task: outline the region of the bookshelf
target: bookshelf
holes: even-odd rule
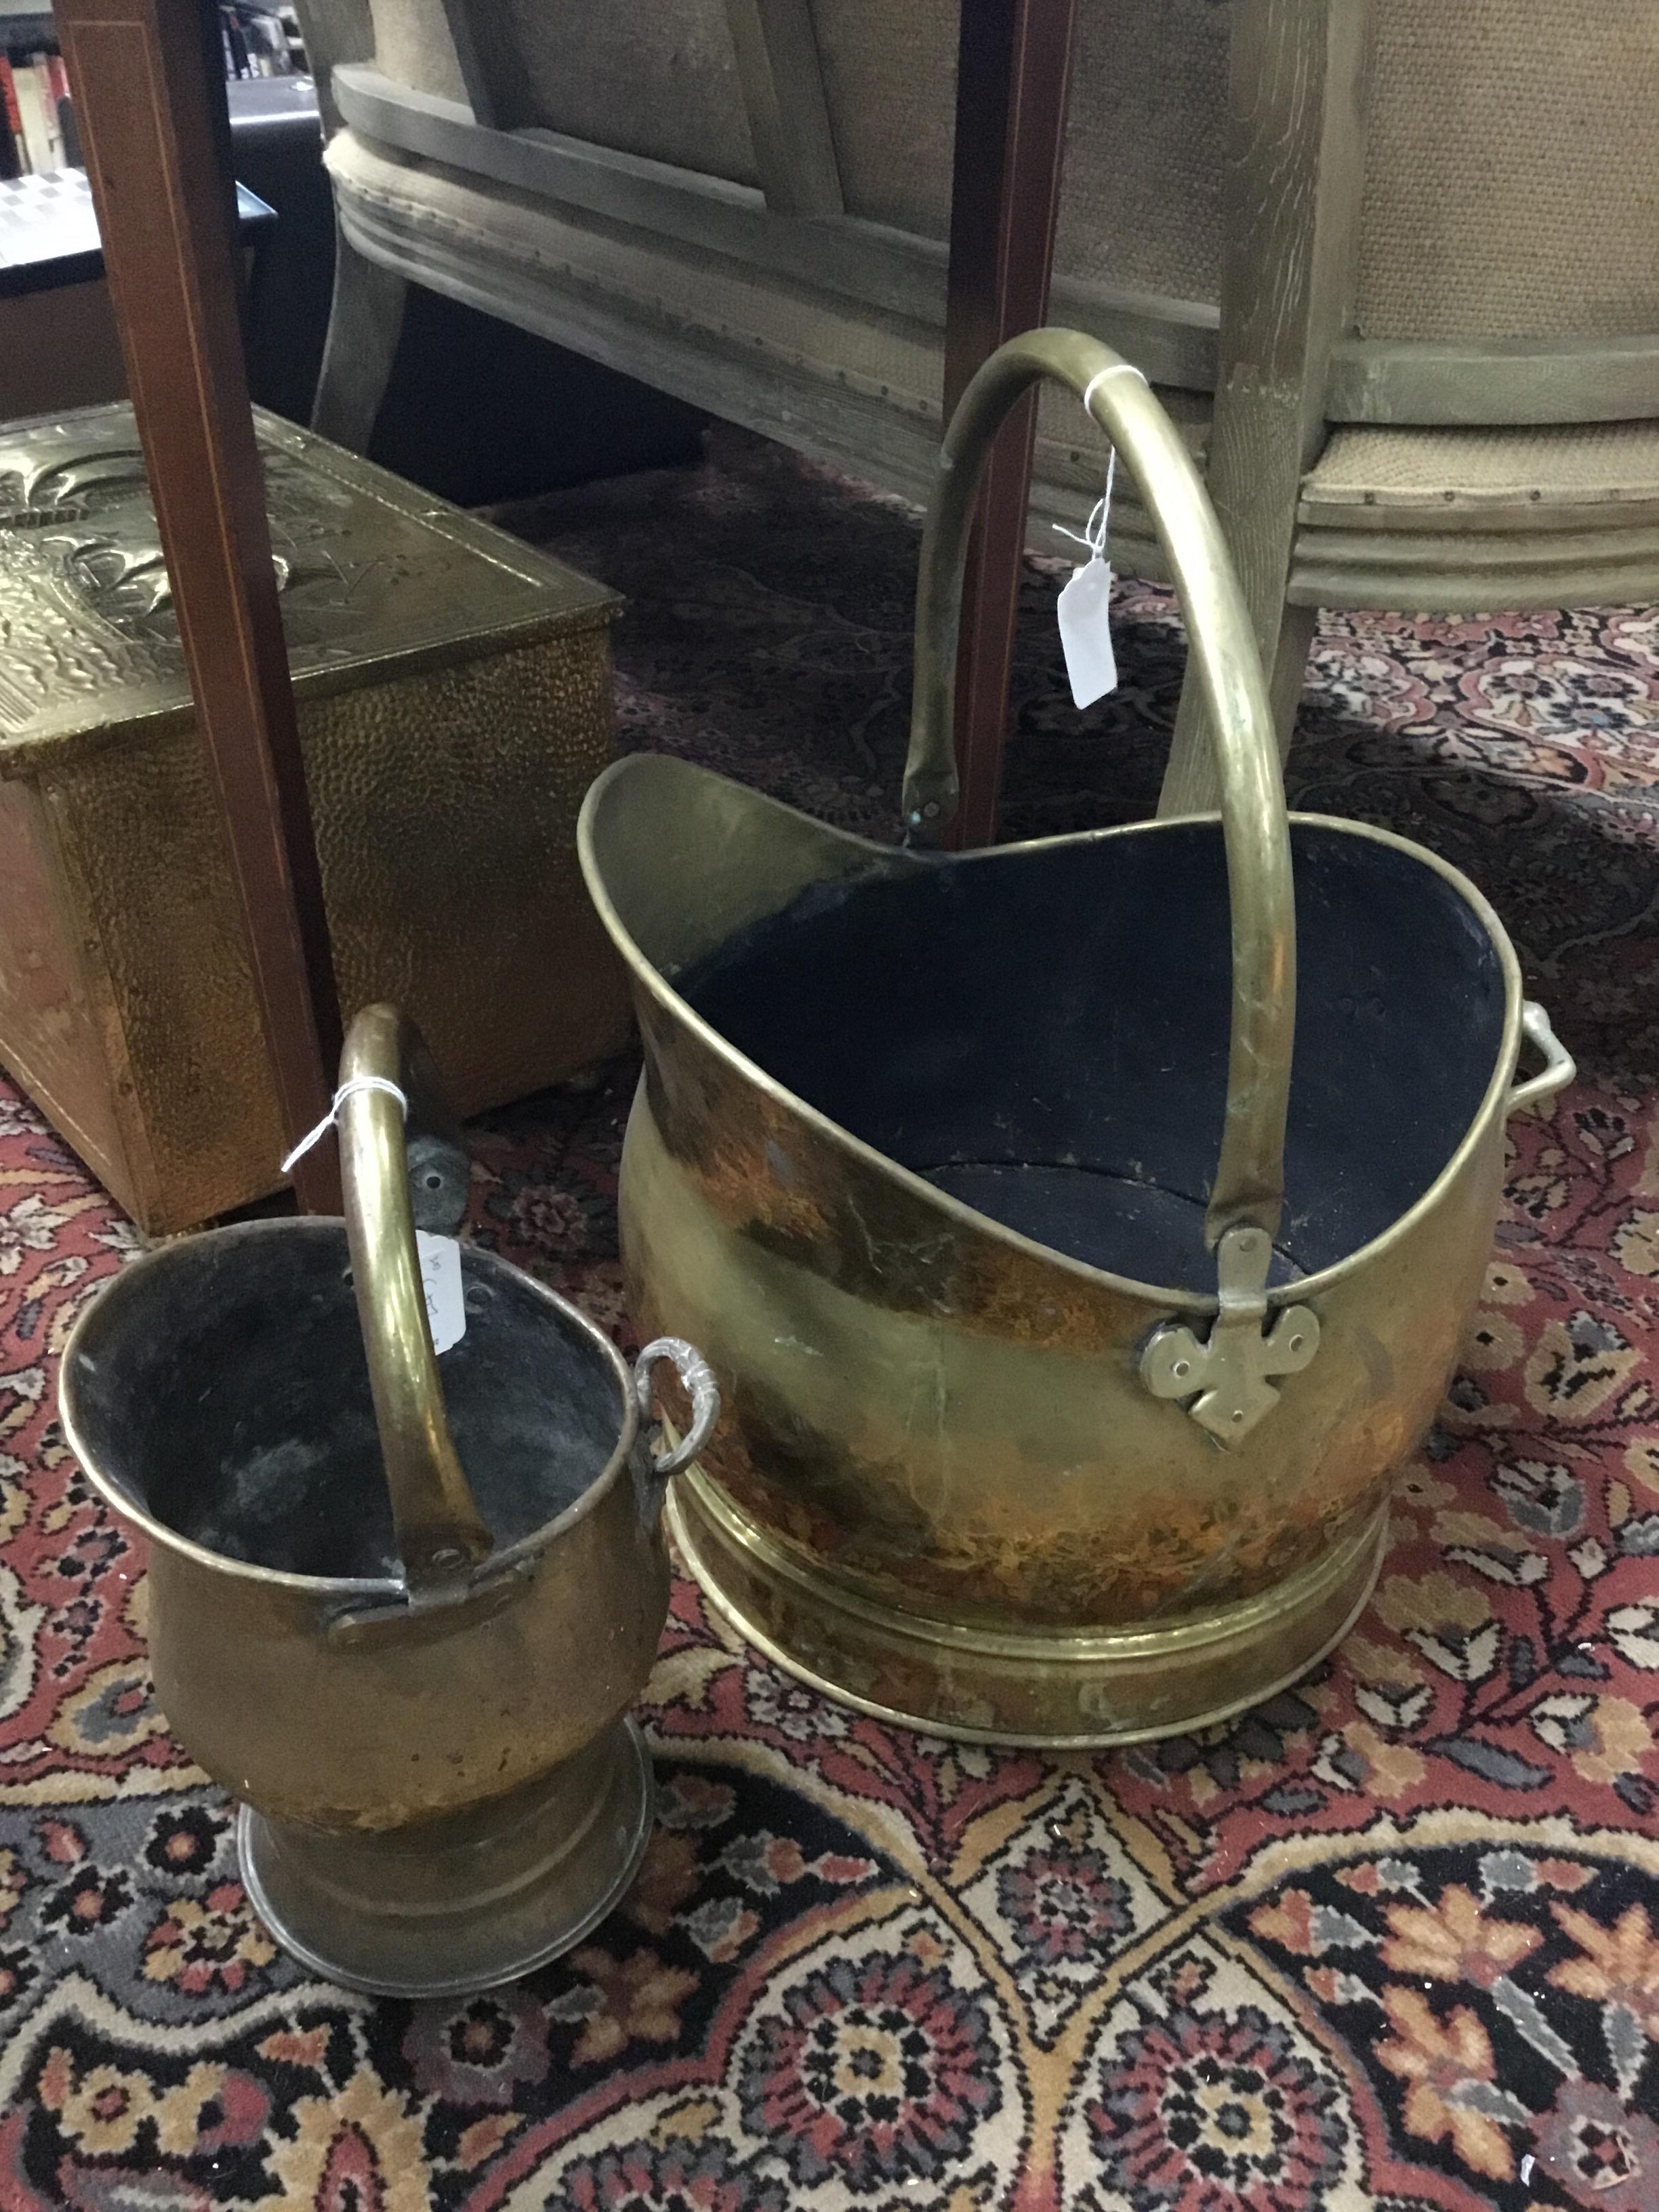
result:
[[[50,175],[78,167],[81,155],[67,75],[63,64],[56,22],[51,8],[11,6],[0,0],[0,182],[21,176]],[[286,78],[303,72],[306,59],[291,0],[216,0],[226,77],[233,82]]]
[[[20,9],[0,5],[0,178],[50,175],[64,171],[79,160],[68,81],[51,11],[39,9]]]

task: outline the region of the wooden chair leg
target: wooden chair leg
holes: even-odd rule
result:
[[[1160,817],[1212,812],[1219,807],[1219,789],[1207,716],[1195,675],[1189,666],[1182,689],[1173,743],[1158,809]],[[1307,659],[1317,620],[1316,611],[1295,605],[1284,608],[1268,676],[1268,688],[1281,765],[1288,757],[1304,684]]]
[[[335,271],[330,319],[312,420],[313,430],[355,453],[367,453],[390,377],[402,326],[408,287],[407,279],[358,253],[337,222]]]
[[[1269,695],[1278,740],[1281,767],[1287,762],[1294,735],[1297,712],[1305,686],[1308,660],[1317,623],[1316,609],[1288,605],[1284,611],[1276,653],[1269,674]]]
[[[1216,811],[1219,803],[1219,785],[1213,762],[1210,728],[1194,672],[1189,665],[1183,681],[1170,752],[1160,792],[1158,811],[1160,818]]]
[[[1231,45],[1227,171],[1229,213],[1221,289],[1220,356],[1206,477],[1253,623],[1268,682],[1282,759],[1289,745],[1314,622],[1311,611],[1285,607],[1301,484],[1326,438],[1323,399],[1331,347],[1351,322],[1364,156],[1370,0],[1236,0]],[[1184,690],[1158,812],[1166,816],[1213,811],[1219,799],[1205,714],[1190,676]]]
[[[999,343],[1046,320],[1063,159],[1076,0],[963,0],[960,15],[944,398],[946,420],[974,372]],[[1014,409],[996,442],[980,494],[963,585],[954,725],[962,801],[945,842],[957,848],[994,842],[1036,413],[1034,396]]]

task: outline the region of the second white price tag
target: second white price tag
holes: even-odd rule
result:
[[[455,1239],[416,1230],[416,1243],[428,1318],[435,1353],[442,1354],[465,1334],[466,1321],[459,1243]]]

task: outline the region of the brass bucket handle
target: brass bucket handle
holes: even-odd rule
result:
[[[346,1222],[356,1301],[398,1549],[410,1595],[434,1595],[457,1586],[494,1546],[491,1533],[479,1513],[451,1437],[428,1320],[409,1182],[407,1148],[433,1137],[465,1150],[420,1031],[397,1008],[382,1003],[362,1008],[350,1024],[342,1058],[337,1116]],[[409,1102],[407,1124],[397,1098],[380,1088],[351,1088],[367,1078],[396,1085]]]
[[[1261,1230],[1261,1279],[1283,1207],[1283,1155],[1295,1020],[1295,921],[1288,823],[1271,712],[1254,635],[1217,520],[1184,443],[1142,377],[1105,345],[1081,333],[1050,327],[1016,337],[989,356],[969,383],[944,435],[922,544],[916,611],[912,729],[902,793],[907,830],[917,842],[935,842],[956,811],[959,788],[952,750],[954,680],[969,526],[979,478],[996,431],[1012,405],[1038,380],[1051,377],[1076,392],[1132,472],[1155,526],[1176,586],[1215,742],[1231,908],[1232,1003],[1227,1099],[1220,1157],[1206,1216],[1206,1241],[1213,1249],[1231,1230]]]

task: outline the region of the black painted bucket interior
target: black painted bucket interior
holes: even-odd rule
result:
[[[1074,844],[945,860],[901,875],[816,886],[674,978],[685,999],[721,1036],[805,1102],[937,1188],[1057,1251],[1147,1284],[1213,1290],[1201,1229],[1224,1121],[1231,1013],[1230,913],[1219,825],[1195,822]],[[1291,1280],[1338,1262],[1387,1230],[1434,1183],[1468,1132],[1492,1077],[1502,1042],[1505,994],[1500,957],[1484,925],[1452,884],[1420,860],[1364,836],[1305,823],[1292,827],[1298,946],[1297,1016],[1276,1280]]]
[[[76,1429],[88,1460],[155,1520],[220,1555],[284,1571],[325,1577],[384,1577],[400,1571],[343,1225],[286,1224],[210,1233],[170,1248],[100,1294],[64,1381]],[[576,1502],[606,1467],[620,1439],[624,1413],[617,1376],[599,1346],[503,1264],[463,1246],[467,1332],[438,1362],[452,1434],[478,1506],[500,1549],[538,1529]]]

